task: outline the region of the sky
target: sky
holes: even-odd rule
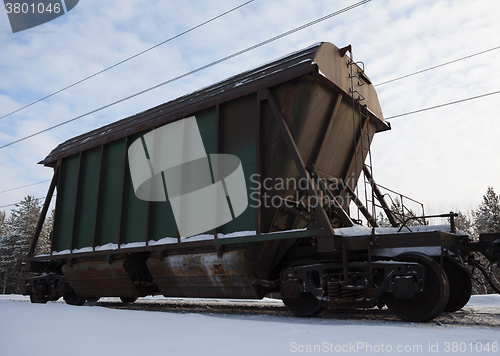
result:
[[[70,138],[171,100],[320,41],[332,42],[340,48],[352,44],[354,60],[364,62],[366,73],[375,84],[499,46],[500,42],[499,2],[494,0],[372,0],[366,4],[239,56],[132,99],[19,143],[0,149],[0,191],[51,179],[52,169],[37,164],[56,146]],[[245,0],[197,1],[108,1],[82,0],[71,12],[52,21],[24,31],[12,33],[5,10],[0,10],[0,117],[208,20],[245,2]],[[426,213],[437,214],[460,210],[466,212],[478,207],[489,185],[500,191],[499,138],[500,94],[390,120],[392,130],[376,135],[372,147],[373,171],[376,182],[424,203]],[[353,4],[355,0],[255,0],[241,8],[91,79],[0,120],[0,146],[87,112],[197,68]],[[414,76],[376,87],[384,116],[388,117],[478,95],[500,90],[500,48],[481,55]],[[45,196],[49,182],[0,194],[0,206],[18,202],[26,195]],[[8,212],[12,207],[0,208]]]

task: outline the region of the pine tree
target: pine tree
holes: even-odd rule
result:
[[[483,197],[483,201],[477,210],[473,212],[474,218],[474,226],[478,235],[482,233],[487,233],[500,232],[500,198],[494,191],[493,187],[488,187],[486,193]]]
[[[55,210],[53,209],[50,216],[47,216],[46,218],[39,237],[37,245],[35,249],[35,255],[50,254],[51,250],[51,237],[53,225]]]
[[[3,236],[3,234],[5,222],[6,213],[4,211],[0,211],[0,236]]]
[[[3,236],[0,242],[0,269],[6,281],[5,289],[6,293],[20,293],[23,281],[23,275],[17,272],[15,267],[19,258],[23,258],[27,255],[36,227],[40,213],[41,206],[39,200],[32,196],[26,196],[20,203],[16,204],[16,208],[12,209],[10,217],[4,222],[3,231]]]
[[[500,197],[494,191],[493,187],[488,187],[485,195],[483,195],[483,200],[480,206],[472,213],[474,222],[473,225],[473,232],[474,236],[478,236],[482,233],[491,233],[500,232]],[[485,280],[483,275],[476,270],[474,274],[474,285],[473,283],[474,292],[478,294],[486,294],[493,293],[492,289]],[[490,265],[488,260],[483,255],[476,258],[482,265],[489,265],[488,267],[491,278],[496,285],[500,286],[500,268]]]
[[[458,216],[454,218],[455,225],[456,229],[461,231],[474,238],[476,236],[472,221],[470,217],[460,211],[457,212]],[[448,222],[450,223],[450,218],[448,218]]]
[[[4,294],[6,291],[6,286],[7,272],[2,263],[3,258],[4,254],[4,250],[6,249],[6,240],[5,238],[7,234],[7,230],[5,222],[6,222],[6,214],[3,210],[0,214],[0,293]]]
[[[378,216],[377,217],[377,223],[379,227],[383,227],[384,228],[388,227],[392,227],[392,226],[389,220],[385,214],[386,213],[379,212]]]

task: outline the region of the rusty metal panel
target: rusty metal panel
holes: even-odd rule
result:
[[[132,265],[125,259],[118,259],[109,263],[107,260],[101,261],[77,262],[72,264],[68,263],[62,267],[62,271],[70,285],[79,296],[84,297],[106,297],[104,296],[137,297],[140,295],[130,276],[133,272]]]
[[[353,94],[350,90],[357,92],[365,98],[363,104],[366,104],[368,108],[379,120],[383,120],[383,115],[376,91],[370,80],[364,72],[364,70],[354,63],[354,74],[357,72],[362,73],[354,82],[354,88],[351,88],[350,70],[348,65],[351,60],[347,55],[341,56],[337,47],[330,43],[325,42],[317,52],[314,59],[323,75],[351,98]]]
[[[346,165],[349,164],[350,154],[353,148],[357,132],[359,132],[359,116],[356,112],[354,118],[352,107],[348,102],[342,101],[335,119],[333,118],[332,128],[329,135],[325,139],[325,152],[320,160],[316,165],[317,170],[328,174],[333,177],[340,178],[354,178],[352,177],[343,177]]]
[[[247,254],[242,250],[225,252],[221,258],[215,253],[206,253],[166,256],[165,258],[150,257],[147,262],[148,268],[162,294],[168,297],[203,297],[226,298],[262,298],[263,296],[252,284],[255,276]]]

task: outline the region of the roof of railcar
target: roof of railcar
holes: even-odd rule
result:
[[[326,44],[338,51],[338,48],[329,43],[318,43],[296,52],[287,55],[274,61],[237,75],[192,93],[107,125],[70,139],[59,145],[40,163],[45,165],[52,166],[61,158],[149,129],[171,122],[217,104],[255,92],[309,74],[315,73],[324,79],[324,75],[315,60],[322,46]],[[377,115],[382,120],[381,113]]]

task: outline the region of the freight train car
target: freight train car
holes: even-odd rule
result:
[[[369,148],[375,133],[389,130],[390,126],[384,119],[373,85],[360,65],[353,62],[350,47],[340,49],[329,43],[320,43],[180,98],[66,141],[54,149],[41,163],[53,169],[54,174],[29,254],[21,264],[21,270],[44,274],[25,279],[24,293],[34,302],[42,303],[63,297],[68,304],[81,305],[88,299],[119,296],[126,303],[147,295],[163,295],[169,297],[260,298],[271,292],[280,293],[285,306],[297,316],[315,316],[325,308],[365,308],[386,305],[402,319],[415,321],[431,320],[442,312],[458,310],[466,304],[471,294],[471,278],[464,266],[474,251],[481,251],[493,262],[498,262],[500,241],[498,235],[483,235],[477,244],[454,229],[453,214],[448,214],[452,226],[411,227],[392,213],[371,176]],[[380,229],[371,210],[356,193],[356,185],[361,174],[368,178],[373,200],[386,214],[393,227]],[[57,191],[50,255],[35,254],[37,241],[52,198]],[[353,207],[361,212],[364,219],[354,219]]]

